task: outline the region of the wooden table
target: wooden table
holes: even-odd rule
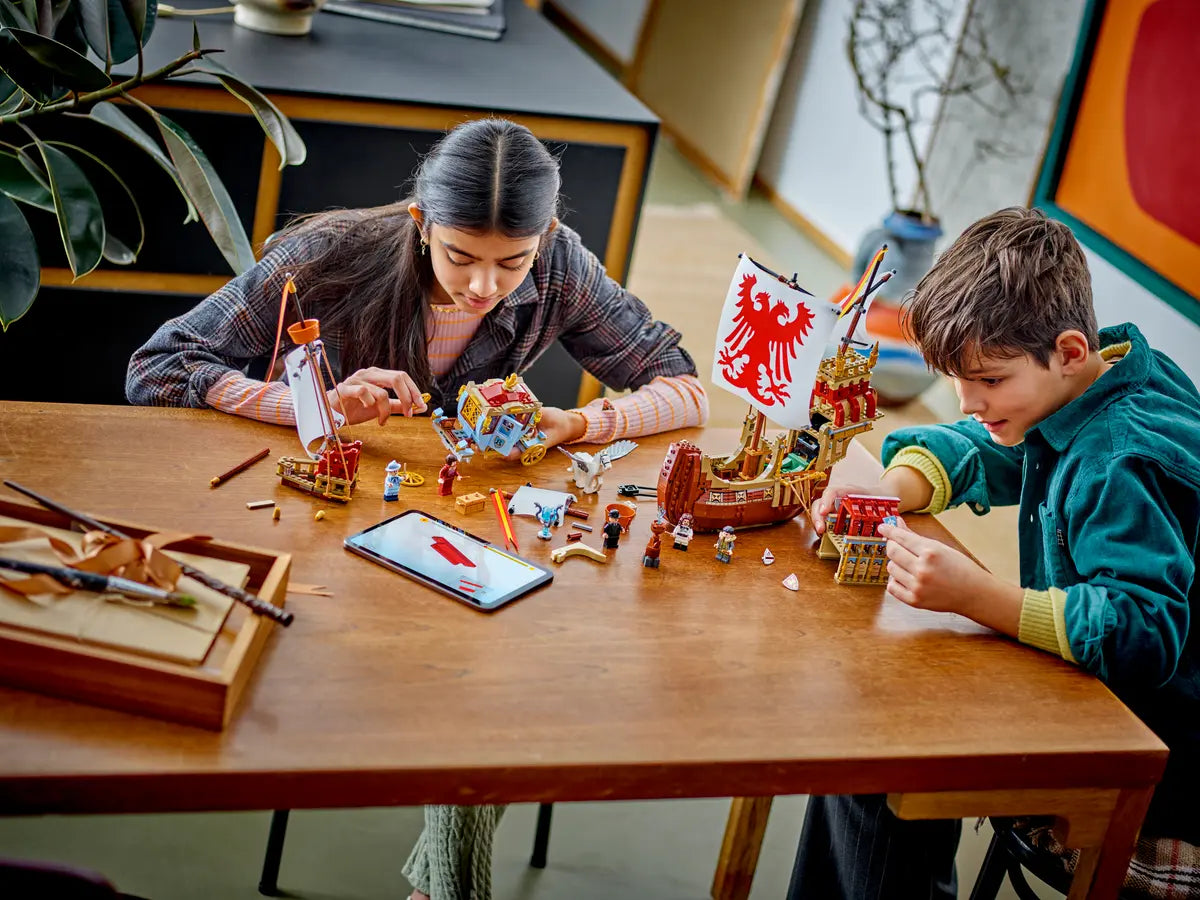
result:
[[[433,488],[441,453],[426,419],[350,429],[366,442],[361,487],[350,505],[327,504],[279,485],[266,462],[211,490],[209,478],[266,445],[277,455],[296,449],[293,432],[209,412],[0,402],[0,473],[84,510],[294,552],[293,581],[328,585],[335,597],[292,596],[295,625],[274,635],[231,727],[219,734],[0,688],[0,813],[184,811],[724,796],[758,798],[797,793],[888,792],[899,815],[916,818],[1053,812],[1069,819],[1069,840],[1086,850],[1071,897],[1114,898],[1167,749],[1097,681],[1047,654],[1017,645],[959,617],[915,611],[884,598],[882,589],[838,586],[830,563],[816,559],[812,532],[800,522],[741,534],[731,565],[715,562],[709,537],[698,537],[686,554],[664,546],[660,570],[639,565],[654,508],[648,500],[607,565],[575,559],[556,569],[554,585],[490,615],[480,614],[343,551],[343,537],[404,507],[381,502],[383,466],[394,457],[426,477],[425,487],[403,490],[402,504],[422,508],[495,539],[499,529],[489,512],[461,518]],[[767,800],[736,801],[713,895],[746,896]],[[565,488],[565,462],[551,457],[533,468],[493,460],[470,463],[458,492],[522,484]],[[669,438],[657,435],[613,467],[600,494],[584,504],[600,511],[622,482],[652,483]],[[531,519],[516,520],[523,553],[542,562],[563,537],[540,543]],[[835,474],[844,479],[872,477],[879,465],[858,447]],[[282,521],[243,505],[261,497],[279,501]],[[733,444],[733,433],[708,433],[699,442],[714,449]],[[938,523],[918,516],[914,529],[948,539]],[[798,594],[779,585],[790,571],[800,576]],[[768,546],[777,559],[770,568],[759,561]]]

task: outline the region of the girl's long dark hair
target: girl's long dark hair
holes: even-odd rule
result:
[[[321,317],[324,331],[343,330],[342,377],[369,365],[405,371],[423,388],[433,383],[428,360],[425,311],[435,280],[429,257],[421,253],[421,234],[407,208],[415,202],[422,212],[425,231],[435,224],[477,234],[498,233],[510,238],[523,238],[546,233],[558,212],[560,179],[558,162],[527,128],[503,119],[484,119],[461,124],[446,135],[424,158],[415,175],[411,196],[397,203],[367,209],[341,210],[310,216],[292,223],[272,241],[272,245],[296,235],[317,232],[330,238],[323,249],[294,269],[306,314]]]

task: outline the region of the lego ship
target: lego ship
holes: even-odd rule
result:
[[[737,448],[724,455],[710,455],[689,440],[671,443],[659,473],[656,497],[665,517],[675,525],[683,514],[691,514],[696,532],[717,532],[726,524],[738,529],[782,523],[809,509],[826,487],[832,466],[845,457],[850,440],[869,430],[880,415],[870,377],[878,358],[878,344],[868,346],[852,338],[871,294],[891,277],[890,271],[876,278],[886,245],[857,287],[848,297],[842,314],[853,311],[853,318],[834,354],[820,361],[809,400],[809,426],[766,436],[767,414],[753,402],[748,409]],[[794,281],[775,276],[788,287],[805,293]]]

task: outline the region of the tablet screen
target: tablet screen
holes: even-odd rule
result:
[[[551,580],[553,576],[549,571],[510,554],[483,539],[420,511],[410,510],[345,539],[346,548],[461,600],[478,609],[494,609]]]

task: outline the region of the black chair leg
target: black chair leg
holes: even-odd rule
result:
[[[262,871],[258,888],[259,893],[266,896],[275,896],[279,893],[277,883],[289,814],[289,810],[274,810],[272,817]]]
[[[540,869],[544,869],[546,865],[553,805],[546,803],[539,805],[533,849],[529,866]]]
[[[1008,853],[1001,844],[999,835],[994,832],[981,867],[979,874],[972,889],[969,900],[996,900],[1007,871]]]

